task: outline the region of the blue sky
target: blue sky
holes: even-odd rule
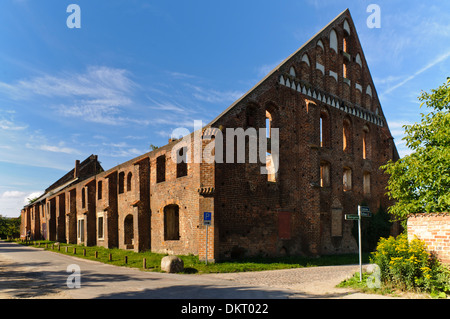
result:
[[[105,170],[148,151],[150,144],[165,145],[172,130],[178,127],[192,128],[194,120],[210,121],[252,87],[273,68],[297,49],[346,8],[350,9],[385,114],[401,155],[409,153],[404,145],[402,125],[419,122],[421,111],[417,98],[422,90],[428,91],[444,83],[450,71],[450,3],[446,1],[344,1],[286,0],[282,1],[254,0],[235,1],[127,0],[0,0],[0,164],[0,215],[17,216],[26,199],[37,195],[72,168],[76,159],[83,160],[91,154],[97,154]],[[81,29],[69,29],[66,24],[68,4],[77,3],[81,9]],[[370,14],[366,9],[371,2],[379,5],[381,12],[381,29],[369,29],[366,22]]]

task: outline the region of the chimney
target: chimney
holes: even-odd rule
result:
[[[79,176],[80,165],[80,161],[78,160],[76,160],[75,163],[74,174],[74,178],[78,178]]]

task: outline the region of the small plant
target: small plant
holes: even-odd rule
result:
[[[387,286],[392,286],[409,291],[414,291],[429,292],[434,296],[443,297],[450,292],[450,277],[448,269],[441,265],[436,256],[427,252],[425,243],[417,238],[409,242],[406,234],[402,234],[397,237],[382,238],[379,242],[376,250],[371,257],[371,262],[376,264],[380,267],[381,275],[381,282]]]

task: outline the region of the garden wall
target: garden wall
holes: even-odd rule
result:
[[[439,214],[427,214],[415,215],[409,218],[407,223],[408,233],[408,239],[412,240],[415,236],[426,243],[429,251],[435,252],[443,264],[444,263],[450,266],[450,213],[443,213]]]

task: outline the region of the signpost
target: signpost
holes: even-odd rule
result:
[[[364,217],[369,218],[367,217],[372,217],[372,213],[370,212],[370,208],[365,206],[360,206],[359,204],[358,209],[358,215],[352,214],[346,214],[345,216],[345,220],[357,220],[358,222],[358,231],[359,251],[359,256],[360,276],[360,282],[362,282],[362,251],[361,230],[361,219]]]
[[[206,265],[208,262],[208,229],[211,224],[212,214],[211,212],[204,212],[203,219],[203,225],[207,226],[206,227],[206,251],[205,249],[206,256],[205,261],[206,259]]]

